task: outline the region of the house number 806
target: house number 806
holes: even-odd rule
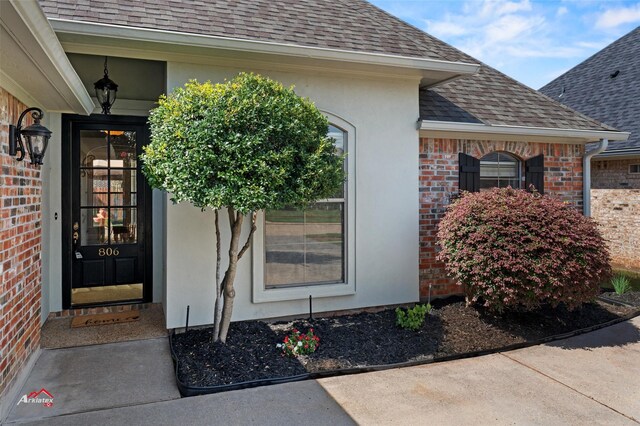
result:
[[[119,254],[119,250],[116,248],[114,249],[110,247],[108,248],[100,248],[98,251],[99,256],[118,256]]]

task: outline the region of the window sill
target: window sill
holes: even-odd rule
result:
[[[257,286],[253,287],[253,303],[259,303],[306,299],[310,296],[317,298],[343,296],[351,295],[355,294],[355,285],[347,283],[345,284],[326,284],[280,288],[265,289]]]

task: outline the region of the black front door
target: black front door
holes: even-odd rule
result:
[[[149,301],[151,297],[151,257],[150,242],[151,232],[150,189],[140,171],[140,154],[148,139],[147,118],[98,115],[89,117],[63,116],[63,178],[63,247],[65,255],[63,273],[63,302],[65,308],[94,305],[105,305]]]

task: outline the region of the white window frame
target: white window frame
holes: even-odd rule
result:
[[[271,288],[267,289],[265,285],[265,215],[263,210],[257,216],[257,230],[254,234],[252,248],[252,303],[259,303],[306,299],[310,296],[315,298],[353,295],[356,291],[355,258],[355,242],[356,238],[355,229],[356,203],[355,183],[356,171],[356,129],[351,123],[331,113],[323,112],[330,124],[345,131],[346,135],[345,145],[347,176],[345,195],[346,212],[345,216],[344,229],[346,240],[345,265],[345,283],[318,283],[296,286]]]
[[[480,159],[480,173],[482,173],[482,167],[484,162],[486,164],[490,162],[481,159],[489,155],[494,153],[499,154],[503,154],[508,156],[512,158],[516,161],[517,168],[516,172],[517,176],[515,180],[517,180],[519,184],[518,188],[514,189],[522,189],[524,185],[525,178],[525,174],[523,173],[524,165],[524,161],[514,154],[510,152],[506,151],[493,151],[484,155]],[[480,175],[480,180],[482,183],[482,175]],[[500,180],[499,176],[497,180]],[[486,190],[490,188],[484,188]]]
[[[630,164],[628,170],[629,174],[640,174],[640,164]],[[632,168],[635,167],[637,168],[637,171],[632,171]]]

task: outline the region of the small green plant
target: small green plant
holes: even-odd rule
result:
[[[314,334],[313,328],[310,328],[306,334],[302,333],[298,330],[294,328],[290,334],[284,338],[283,343],[276,344],[276,347],[282,351],[282,356],[296,357],[299,355],[313,354],[319,345],[320,338]]]
[[[630,281],[625,275],[618,274],[612,278],[611,283],[617,295],[621,295],[629,291],[631,287]]]
[[[420,329],[423,325],[425,320],[425,315],[431,311],[431,306],[429,303],[425,305],[416,305],[412,308],[407,308],[406,311],[400,308],[396,308],[396,325],[400,326],[401,328],[416,331]]]

